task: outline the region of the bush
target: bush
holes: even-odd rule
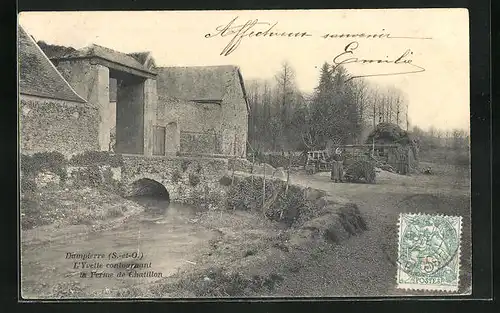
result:
[[[104,187],[108,190],[114,192],[119,192],[120,190],[120,185],[119,181],[118,181],[113,178],[113,174],[111,169],[110,168],[106,168],[102,173],[103,183],[104,181]]]
[[[280,180],[266,180],[266,188],[265,192],[266,198],[265,202],[269,207],[266,208],[266,217],[272,221],[283,222],[287,225],[291,226],[296,223],[308,207],[306,200],[304,198],[304,192],[299,187],[293,186],[289,186],[288,192],[285,194],[286,187],[284,182]],[[232,187],[229,192],[227,206],[230,209],[263,212],[263,179],[260,177],[254,177],[252,182],[252,178],[239,179]]]
[[[350,179],[351,181],[358,182],[363,181],[369,183],[375,183],[375,176],[376,176],[374,164],[372,162],[364,160],[356,160],[346,168],[346,174],[345,172],[346,179]]]
[[[73,166],[80,166],[103,165],[108,165],[112,167],[119,167],[123,166],[123,159],[121,155],[117,154],[112,154],[107,151],[87,151],[80,154],[74,156],[70,159],[69,164]]]
[[[53,203],[43,204],[41,198],[35,194],[31,194],[23,198],[20,203],[20,208],[21,218],[20,216],[21,229],[25,230],[34,228],[34,227],[51,224],[56,217],[57,219],[57,212],[53,210],[54,206]]]
[[[102,182],[102,178],[100,168],[96,165],[92,166],[90,166],[83,168],[76,172],[75,183],[78,186],[82,186],[95,187],[99,186]]]
[[[65,157],[61,153],[57,152],[40,152],[32,155],[33,156],[25,155],[21,155],[21,170],[26,178],[25,180],[36,177],[37,174],[43,171],[48,171],[52,172],[60,177],[61,181],[65,180],[67,175],[66,171],[67,161]]]

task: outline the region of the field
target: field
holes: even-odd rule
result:
[[[58,226],[57,231],[49,225],[24,231],[22,249],[23,296],[28,298],[93,297],[193,297],[355,296],[409,295],[395,288],[397,245],[397,220],[400,212],[413,212],[434,213],[463,216],[460,294],[469,292],[471,287],[470,194],[468,168],[455,166],[422,163],[433,168],[433,175],[402,176],[383,171],[378,172],[376,184],[331,183],[328,172],[310,175],[297,171],[291,175],[291,183],[323,190],[338,209],[347,203],[356,203],[367,229],[343,237],[328,238],[298,235],[303,229],[290,228],[271,221],[255,212],[229,211],[198,212],[189,207],[171,205],[164,215],[153,216],[145,212],[123,219],[113,228],[82,232],[71,231],[69,226]],[[144,253],[143,263],[151,263],[151,271],[162,273],[161,277],[138,278],[79,278],[71,260],[65,259],[66,252],[108,253],[112,251]],[[115,205],[131,205],[126,201]]]

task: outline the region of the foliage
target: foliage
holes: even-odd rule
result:
[[[119,181],[114,179],[113,177],[113,173],[111,169],[112,168],[107,168],[103,169],[102,173],[103,183],[104,181],[103,187],[110,191],[118,193],[120,193],[120,189],[121,187]]]
[[[248,99],[251,111],[249,119],[249,142],[254,149],[267,150],[295,149],[300,148],[301,141],[300,135],[305,125],[305,116],[307,112],[306,100],[303,94],[297,88],[295,82],[295,74],[293,69],[286,61],[282,66],[279,72],[276,73],[274,81],[249,81],[246,83]]]
[[[321,69],[320,80],[319,84],[315,91],[311,105],[310,141],[310,145],[316,148],[323,148],[326,143],[329,139],[336,138],[342,143],[354,142],[361,132],[361,120],[359,116],[359,110],[355,95],[356,84],[354,84],[345,68],[341,67],[334,67],[332,70],[326,62]]]
[[[263,201],[263,179],[259,177],[238,179],[230,190],[228,197],[227,208],[232,209],[261,212],[264,213],[267,218],[271,220],[284,223],[290,227],[299,220],[303,211],[308,208],[303,192],[299,187],[291,186],[287,190],[284,182],[280,180],[266,180],[265,191],[265,201]]]
[[[275,82],[261,81],[253,81],[247,82],[248,101],[251,108],[251,114],[249,118],[249,143],[253,149],[277,151],[288,150],[305,151],[309,150],[324,149],[327,141],[333,139],[340,144],[357,143],[362,139],[368,126],[374,125],[377,118],[379,122],[394,122],[399,125],[406,120],[407,105],[401,91],[393,88],[386,91],[371,85],[361,78],[353,79],[349,72],[342,66],[333,66],[325,62],[319,71],[319,82],[313,93],[309,95],[298,90],[295,83],[294,71],[288,63],[284,63],[275,77]]]
[[[23,180],[25,180],[26,184],[30,184],[29,180],[34,178],[37,174],[43,171],[49,171],[59,176],[61,180],[65,180],[67,175],[66,171],[66,167],[67,163],[66,158],[61,153],[57,152],[41,152],[31,155],[33,156],[25,155],[21,155],[21,170],[24,176]],[[29,185],[25,185],[28,187]]]
[[[99,167],[96,165],[92,165],[94,166],[90,166],[82,168],[76,172],[75,179],[75,185],[79,186],[80,187],[86,186],[91,187],[96,187],[102,184],[103,179],[101,175],[101,171]]]
[[[346,169],[346,177],[353,181],[357,182],[361,182],[361,181],[369,183],[374,183],[376,174],[374,165],[370,161],[360,159],[355,161],[350,165]]]
[[[114,167],[120,167],[123,165],[123,161],[122,156],[117,154],[113,154],[107,151],[87,151],[80,154],[75,155],[70,159],[69,164],[73,166],[79,166],[102,165],[108,165]]]

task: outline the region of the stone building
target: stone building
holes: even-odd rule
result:
[[[69,48],[53,49],[45,43],[42,47],[48,55],[44,55],[30,37],[31,42],[60,79],[87,108],[98,111],[98,116],[92,123],[97,126],[97,142],[91,147],[96,150],[107,151],[111,150],[117,153],[148,155],[204,154],[244,157],[246,153],[248,118],[249,113],[245,90],[240,70],[235,66],[189,67],[158,67],[150,52],[124,53],[116,51],[94,44],[79,50]],[[25,68],[31,67],[20,53],[20,65]],[[20,46],[25,45],[24,41],[20,39]],[[83,146],[79,150],[91,148]],[[53,64],[48,63],[47,56]]]
[[[164,67],[158,68],[158,108],[157,125],[165,128],[167,137],[176,139],[166,146],[166,151],[179,151],[185,153],[200,153],[234,155],[242,157],[246,156],[246,149],[248,126],[248,104],[241,74],[238,68],[234,66],[202,66],[198,67]]]
[[[33,39],[20,27],[18,34],[19,80],[19,98],[20,146],[24,154],[47,151],[56,151],[66,155],[74,154],[89,150],[98,150],[98,130],[99,112],[95,107],[75,91],[50,61]]]

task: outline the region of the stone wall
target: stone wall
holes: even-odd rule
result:
[[[109,68],[96,64],[91,64],[89,60],[69,60],[67,61],[58,61],[57,68],[62,75],[79,95],[88,101],[92,105],[99,109],[100,114],[99,123],[99,149],[105,151],[109,151],[110,133],[112,126],[108,117],[110,114],[109,75]]]
[[[148,157],[124,155],[121,176],[121,182],[124,187],[125,195],[130,195],[130,188],[131,184],[140,179],[145,178],[154,180],[160,183],[166,188],[169,193],[171,201],[190,204],[206,204],[215,207],[220,207],[225,200],[227,189],[218,182],[227,172],[228,164],[226,159],[199,158],[183,157],[173,157],[169,158],[161,157]]]
[[[20,96],[20,127],[21,133],[20,144],[22,153],[27,154],[31,154],[37,152],[44,152],[55,151],[67,156],[80,153],[89,150],[99,150],[98,130],[99,124],[99,113],[97,108],[85,103],[80,103],[22,95]]]
[[[143,105],[144,119],[144,127],[143,131],[144,141],[144,145],[143,150],[145,155],[149,156],[153,155],[154,137],[154,128],[156,124],[157,112],[157,104],[158,100],[157,91],[157,83],[156,79],[146,79],[143,84],[143,91],[144,95],[143,102],[139,104]]]
[[[159,99],[157,121],[156,125],[164,127],[170,123],[176,123],[179,131],[179,151],[187,153],[193,152],[214,153],[221,153],[220,148],[220,144],[222,116],[222,108],[220,104],[212,103],[200,103],[170,98],[163,94]],[[168,135],[166,141],[173,140]],[[172,146],[167,141],[166,147]],[[214,136],[218,140],[214,143]],[[168,151],[171,152],[179,152],[177,151]]]
[[[202,133],[184,132],[180,131],[180,152],[190,154],[194,153],[217,154],[221,154],[220,143],[220,137],[218,133]]]
[[[240,78],[238,72],[234,70],[233,74],[234,76],[230,84],[227,85],[226,92],[223,99],[222,106],[222,110],[223,114],[222,119],[222,146],[223,154],[235,155],[241,157],[246,157],[246,146],[248,134],[248,115],[247,106],[242,88],[240,83]]]

